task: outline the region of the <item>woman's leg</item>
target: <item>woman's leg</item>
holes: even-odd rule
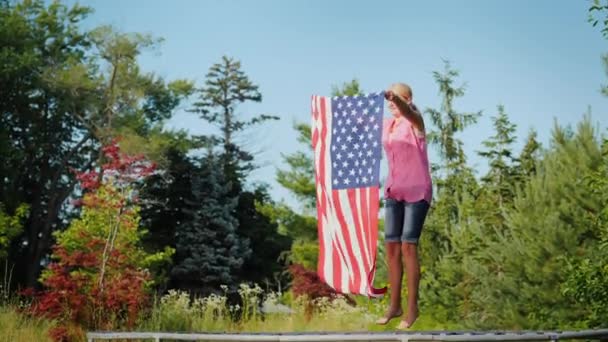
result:
[[[401,286],[403,273],[403,269],[401,253],[401,237],[403,229],[404,203],[387,198],[385,206],[385,231],[386,251],[388,266],[388,270],[390,290],[390,304],[385,316],[377,320],[377,324],[386,324],[393,318],[402,315],[401,300]]]
[[[408,295],[407,296],[407,316],[404,322],[405,328],[409,328],[414,323],[418,316],[418,294],[420,275],[420,267],[419,263],[416,243],[404,242],[402,245],[402,252],[406,271]]]
[[[402,314],[401,303],[401,293],[403,273],[403,269],[400,246],[401,244],[397,242],[390,242],[386,244],[388,261],[389,271],[390,299],[389,313],[396,314]]]
[[[420,276],[420,267],[417,249],[418,242],[429,207],[429,203],[423,200],[418,202],[404,204],[404,229],[402,239],[403,242],[401,247],[406,271],[408,295],[407,310],[407,315],[404,319],[397,328],[407,328],[411,327],[418,317],[418,295]]]

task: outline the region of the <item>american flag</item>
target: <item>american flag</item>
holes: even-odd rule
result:
[[[320,248],[318,266],[318,273],[321,279],[340,293],[351,293],[376,297],[383,295],[386,289],[374,289],[373,284],[376,267],[377,236],[379,195],[379,172],[382,149],[381,138],[384,102],[384,92],[358,96],[323,97],[312,96],[312,143],[314,151],[317,206],[318,230]]]

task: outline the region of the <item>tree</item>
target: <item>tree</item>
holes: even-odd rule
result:
[[[277,289],[284,277],[283,272],[284,268],[279,261],[284,252],[291,250],[292,239],[288,236],[279,232],[278,223],[271,218],[262,208],[275,206],[265,186],[259,185],[252,191],[243,192],[239,197],[238,209],[235,214],[239,224],[238,234],[240,238],[248,241],[252,252],[250,256],[246,257],[238,276],[241,281],[265,284],[270,287]]]
[[[167,246],[176,249],[176,233],[179,227],[188,221],[183,210],[186,206],[187,201],[193,201],[192,188],[193,175],[198,172],[195,163],[186,155],[187,147],[172,146],[166,153],[167,164],[164,169],[160,169],[154,174],[147,178],[140,192],[141,200],[141,206],[142,226],[146,227],[148,232],[141,240],[147,251],[162,250]],[[157,277],[161,278],[156,283],[159,287],[159,292],[164,292],[166,280],[168,280],[172,263],[163,269],[155,270]]]
[[[152,283],[149,269],[153,264],[167,262],[174,250],[168,249],[161,253],[147,254],[140,245],[139,210],[134,190],[144,177],[153,172],[155,166],[140,157],[126,155],[120,152],[118,145],[112,144],[102,149],[108,162],[101,166],[105,174],[100,180],[98,171],[89,171],[78,176],[84,195],[76,204],[84,206],[79,219],[74,219],[66,230],[56,232],[57,243],[53,248],[52,262],[43,272],[41,279],[44,286],[29,310],[38,315],[51,318],[59,322],[52,332],[57,340],[75,339],[82,338],[82,330],[114,329],[121,325],[133,328],[138,318],[138,314],[146,305],[149,287]]]
[[[5,212],[3,204],[0,202],[0,260],[6,259],[8,255],[8,248],[12,240],[21,233],[23,228],[22,223],[23,219],[27,216],[28,210],[28,206],[23,204],[18,207],[14,214],[10,214]]]
[[[602,26],[601,31],[604,38],[608,38],[608,2],[599,0],[591,0],[590,2],[591,4],[589,8],[589,14],[588,21],[595,27],[602,20]]]
[[[223,146],[223,161],[226,174],[230,178],[241,180],[244,175],[254,167],[251,163],[253,155],[235,142],[235,136],[247,128],[266,121],[279,119],[278,117],[264,114],[255,116],[247,120],[240,120],[236,111],[238,105],[248,101],[261,102],[262,96],[258,88],[241,69],[241,62],[223,55],[222,61],[211,66],[206,76],[205,86],[198,90],[199,101],[194,104],[191,112],[198,113],[203,119],[220,129],[221,136],[212,136],[207,139],[214,146],[217,142]],[[236,183],[232,185],[236,187],[241,185]]]
[[[498,206],[501,207],[505,204],[510,203],[514,193],[514,184],[515,164],[517,160],[512,154],[511,146],[515,140],[514,133],[516,129],[516,125],[510,122],[503,106],[498,106],[498,115],[492,118],[495,130],[495,135],[481,143],[487,150],[477,152],[479,155],[487,159],[489,163],[489,172],[481,179],[486,183],[486,187],[496,196]]]
[[[471,113],[457,111],[454,107],[454,100],[465,95],[465,86],[454,87],[455,79],[460,74],[446,60],[444,72],[435,71],[433,75],[438,86],[442,102],[440,110],[428,108],[424,112],[429,115],[432,123],[426,127],[435,127],[427,132],[427,141],[439,148],[442,165],[433,164],[434,202],[426,220],[423,237],[420,244],[422,258],[421,297],[421,304],[430,309],[431,313],[439,320],[455,321],[462,312],[440,308],[466,307],[471,294],[469,288],[463,285],[470,281],[462,266],[466,261],[467,250],[475,249],[475,245],[463,244],[476,240],[471,228],[475,222],[475,203],[480,190],[472,170],[467,163],[462,141],[456,135],[476,122],[482,111]]]
[[[251,252],[249,241],[237,235],[238,221],[235,216],[235,212],[238,202],[238,197],[230,194],[232,186],[222,172],[221,161],[210,149],[206,156],[200,160],[200,169],[192,177],[192,199],[187,199],[184,211],[187,221],[177,228],[175,265],[171,272],[174,286],[205,294],[217,291],[222,284],[234,289],[237,284],[236,274],[240,271],[245,260],[250,256]]]
[[[490,240],[487,247],[478,254],[476,261],[469,269],[480,284],[471,289],[476,315],[470,317],[469,324],[479,327],[500,327],[512,329],[543,329],[576,327],[586,315],[588,308],[563,295],[559,287],[571,276],[568,264],[574,260],[595,254],[600,238],[594,216],[601,212],[602,198],[585,179],[590,175],[596,174],[602,160],[600,146],[590,120],[587,116],[579,125],[577,131],[570,134],[568,130],[556,125],[554,129],[550,147],[538,164],[538,169],[515,196],[512,208],[505,213],[506,230],[494,232],[495,238]]]
[[[428,137],[430,142],[439,146],[439,151],[444,163],[443,167],[447,176],[459,171],[466,166],[466,161],[461,141],[456,136],[457,133],[461,132],[467,127],[476,122],[479,116],[481,116],[481,111],[473,113],[460,113],[455,110],[453,104],[454,100],[464,95],[465,85],[454,87],[454,78],[459,77],[459,72],[451,68],[450,62],[444,60],[444,69],[443,73],[438,71],[433,72],[434,79],[439,86],[439,92],[442,98],[442,104],[440,110],[428,108],[424,111],[430,116],[432,124],[437,128],[428,132]]]
[[[537,134],[535,130],[530,130],[523,149],[518,159],[519,161],[517,169],[519,170],[518,180],[521,182],[524,181],[536,173],[536,167],[537,163],[540,158],[539,153],[541,149],[541,144],[537,140]]]
[[[65,218],[72,215],[67,204],[77,182],[73,173],[94,169],[100,170],[105,161],[100,147],[121,134],[124,148],[130,152],[142,151],[151,156],[158,155],[167,134],[160,128],[164,119],[168,118],[179,101],[190,92],[191,84],[185,81],[167,82],[151,74],[142,74],[135,59],[143,49],[154,46],[157,42],[146,36],[120,34],[104,27],[86,33],[78,26],[91,10],[78,4],[69,8],[56,1],[47,5],[41,0],[22,2],[3,1],[0,6],[0,37],[2,41],[0,75],[0,144],[5,159],[0,168],[0,178],[7,180],[0,185],[0,200],[10,212],[22,203],[28,204],[30,209],[23,233],[12,245],[9,259],[16,264],[16,278],[20,284],[34,285],[53,240],[52,232],[64,228],[66,224]]]
[[[237,207],[234,212],[238,221],[237,228],[238,238],[250,242],[254,252],[249,256],[245,255],[245,264],[238,273],[240,280],[257,282],[273,278],[278,269],[266,266],[276,264],[278,257],[291,244],[276,231],[277,226],[257,208],[271,202],[264,185],[256,185],[247,190],[246,175],[256,167],[252,151],[244,147],[245,143],[238,141],[238,135],[251,127],[279,117],[266,114],[252,115],[245,119],[241,118],[237,110],[238,106],[247,102],[262,102],[262,96],[257,85],[253,83],[241,68],[241,62],[223,55],[221,62],[212,65],[206,76],[205,86],[198,90],[199,101],[194,104],[191,112],[197,113],[205,120],[219,129],[221,134],[201,137],[201,141],[207,146],[214,148],[221,145],[221,152],[219,156],[226,181],[231,187],[227,193],[237,199]],[[265,265],[263,272],[256,271],[251,267]]]

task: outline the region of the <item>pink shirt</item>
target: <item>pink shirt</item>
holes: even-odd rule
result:
[[[430,204],[432,199],[432,182],[430,172],[427,150],[426,141],[424,134],[415,129],[411,122],[405,118],[401,118],[397,123],[394,118],[388,118],[384,120],[382,140],[384,148],[388,161],[388,176],[386,181],[384,197],[402,201],[415,202],[424,199]],[[390,134],[390,128],[394,122],[393,132]]]

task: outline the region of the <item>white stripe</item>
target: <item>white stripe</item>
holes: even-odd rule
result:
[[[325,179],[326,201],[327,205],[326,209],[327,217],[327,225],[325,226],[324,235],[327,234],[326,246],[332,246],[331,253],[326,253],[326,272],[332,274],[333,284],[333,288],[343,293],[350,293],[349,288],[349,270],[352,269],[348,258],[340,254],[340,249],[346,251],[344,242],[336,239],[340,230],[340,224],[337,217],[336,209],[332,194],[333,190],[331,149],[331,144],[333,132],[331,128],[333,119],[331,102],[331,98],[325,97],[325,107],[326,119],[323,123],[327,128],[327,135],[324,140],[326,145],[325,154]],[[333,279],[333,270],[338,267],[340,268],[341,279]],[[333,254],[338,255],[339,265],[333,263]],[[333,249],[333,242],[335,242],[341,247],[338,249]]]
[[[332,224],[330,220],[327,220],[332,216],[327,217],[331,209],[328,205],[325,209],[326,215],[322,217],[323,223],[322,228],[322,236],[318,237],[323,239],[323,244],[325,248],[324,254],[325,258],[323,266],[325,281],[331,286],[335,288],[335,281],[333,278],[333,266],[333,253],[336,253],[333,249],[331,234],[331,229]],[[326,197],[326,203],[330,205],[327,195],[331,194],[331,188],[326,187],[328,179],[331,179],[331,169],[327,172],[328,169],[326,164],[325,169],[325,185],[320,182],[317,185],[317,198]],[[318,134],[318,138],[322,140],[321,132],[326,123],[322,121],[321,112],[321,97],[316,95],[314,104],[319,115],[317,118],[316,122]],[[315,149],[315,160],[316,170],[320,170],[321,155],[322,153],[321,148],[322,144],[319,139]],[[330,147],[326,139],[325,142],[325,154],[326,160],[329,160],[327,153]],[[332,120],[330,114],[325,116],[330,120]],[[325,188],[325,196],[323,193],[323,188]],[[328,134],[332,134],[331,133],[328,129]],[[326,114],[329,114],[326,109]]]
[[[358,214],[356,218],[359,222],[359,227],[361,227],[361,232],[363,248],[360,249],[363,253],[364,260],[363,265],[366,261],[370,268],[373,267],[372,266],[368,241],[369,241],[367,233],[368,228],[366,231],[365,227],[369,224],[363,221],[363,217],[362,213],[364,208],[360,207],[358,211]],[[362,293],[367,293],[369,289],[368,279],[368,275],[371,269],[370,269],[364,269],[362,281]],[[356,195],[356,203],[361,203],[362,196],[368,196],[369,191],[367,187],[362,188],[362,189],[355,191]],[[369,208],[369,196],[367,199],[368,206]],[[370,213],[368,213],[369,218]]]
[[[333,134],[332,127],[333,115],[330,97],[326,97],[325,105],[326,111],[326,121],[323,123],[327,125],[327,136],[325,140],[326,144],[325,155],[325,175],[327,200],[328,206],[326,210],[328,215],[328,221],[327,230],[330,235],[330,243],[335,241],[340,248],[332,251],[339,256],[340,265],[333,265],[333,255],[325,259],[330,261],[331,265],[328,269],[332,270],[336,267],[340,267],[341,278],[339,283],[334,284],[336,289],[343,293],[350,293],[349,284],[349,276],[352,272],[353,267],[347,252],[346,245],[342,236],[341,227],[338,218],[336,209],[332,194],[333,190],[332,168],[331,149],[331,143]],[[342,256],[340,250],[346,254]],[[337,282],[336,278],[334,281]]]
[[[359,289],[360,293],[365,293],[366,274],[362,255],[361,253],[362,249],[357,237],[357,231],[354,219],[355,219],[351,208],[347,190],[339,190],[341,208],[343,212],[347,230],[342,234],[348,234],[351,244],[353,253],[355,260],[351,260],[346,254],[346,258],[350,263],[350,269],[351,278],[359,277],[361,283]],[[355,270],[354,263],[358,266],[359,274],[357,275],[354,274]],[[341,242],[345,245],[344,240],[341,238]],[[347,248],[343,249],[347,254]]]

